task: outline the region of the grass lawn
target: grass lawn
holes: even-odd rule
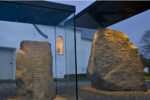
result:
[[[76,81],[75,75],[74,74],[72,75],[67,75],[63,78],[54,78],[55,83],[56,81],[59,82],[71,81],[73,81],[71,82]],[[82,81],[89,80],[86,74],[78,74],[77,77],[78,77],[78,81]]]
[[[150,74],[146,73],[144,73],[145,80],[150,80]]]
[[[76,80],[75,75],[68,75],[70,76],[66,76],[63,78],[58,78],[56,79],[55,77],[54,81],[60,82],[71,81],[75,81]],[[85,75],[87,74],[85,74],[80,75],[79,73],[78,77],[78,81],[84,81],[89,80],[87,76]],[[150,74],[146,73],[144,73],[144,76],[145,80],[150,80]]]

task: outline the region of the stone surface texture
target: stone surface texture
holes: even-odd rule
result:
[[[17,93],[17,100],[53,100],[55,97],[55,90],[53,81],[52,68],[52,57],[51,48],[50,44],[46,42],[30,41],[24,41],[21,43],[21,47],[19,51],[18,51],[16,63],[16,75]]]
[[[101,89],[111,91],[146,91],[147,89],[145,83],[143,69],[141,62],[139,51],[137,47],[132,44],[127,36],[123,33],[122,32],[109,29],[97,29],[92,45],[91,53],[88,65],[87,72],[89,78],[90,78],[92,85],[92,87],[99,89]]]

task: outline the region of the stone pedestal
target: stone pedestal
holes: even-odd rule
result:
[[[87,70],[87,73],[92,83],[92,87],[105,90],[116,91],[146,91],[147,89],[145,83],[143,69],[141,62],[140,56],[138,48],[133,45],[130,41],[128,37],[123,33],[119,31],[116,31],[108,29],[104,29],[102,30],[98,29],[95,34],[95,37],[92,44],[91,56],[90,57]]]
[[[52,69],[52,57],[51,48],[50,44],[46,42],[30,41],[24,41],[21,43],[21,47],[19,51],[18,51],[16,63],[16,73],[17,91],[17,100],[53,100],[55,97],[55,92],[53,80]]]

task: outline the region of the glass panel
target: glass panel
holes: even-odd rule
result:
[[[0,14],[0,70],[0,100],[5,99],[32,100],[32,99],[37,100],[51,100],[51,98],[55,99],[54,98],[62,100],[72,98],[74,98],[69,100],[76,100],[76,96],[75,63],[75,56],[74,33],[74,20],[67,21],[71,18],[75,19],[74,18],[74,12],[53,9],[47,8],[31,5],[22,5],[19,3],[0,2],[0,12],[8,12],[4,14],[5,15]],[[10,11],[16,11],[15,14]]]
[[[76,77],[75,64],[75,51],[74,34],[74,14],[73,14],[67,18],[70,20],[67,20],[61,23],[65,28],[65,29],[62,27],[56,27],[56,35],[57,39],[59,38],[63,39],[63,45],[64,43],[63,48],[63,55],[56,55],[56,64],[57,68],[56,66],[57,76],[56,74],[57,80],[57,93],[61,95],[62,95],[66,98],[68,98],[70,100],[74,100],[78,99],[76,97],[76,80],[75,75]],[[64,96],[64,94],[68,94],[66,95]]]
[[[150,80],[149,82],[150,76],[150,31],[149,27],[150,23],[150,10],[147,10],[129,18],[121,21],[117,23],[107,27],[97,26],[97,29],[81,28],[77,28],[76,33],[77,58],[78,74],[78,93],[79,99],[84,100],[122,100],[120,99],[127,100],[133,99],[140,100],[148,100],[149,98]],[[98,11],[103,9],[97,9],[97,11],[92,9],[96,16],[100,20],[97,16],[98,14],[109,19],[105,21],[101,24],[109,23],[113,23],[109,20],[114,20],[112,16],[113,14],[108,12],[106,15]],[[88,25],[92,27],[92,24],[86,24]],[[84,20],[81,25],[81,27],[84,23]],[[138,94],[138,98],[133,98],[137,96]],[[107,8],[111,8],[108,5]],[[138,9],[134,12],[139,11]],[[132,11],[132,6],[131,9]],[[112,11],[114,10],[109,10]]]

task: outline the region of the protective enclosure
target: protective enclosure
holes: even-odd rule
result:
[[[148,28],[150,22],[149,17],[150,9],[150,2],[148,1],[141,2],[133,1],[95,1],[95,2],[80,12],[75,16],[76,20],[75,19],[76,26],[77,32],[76,30],[77,62],[78,89],[78,95],[79,99],[86,100],[150,100],[150,83],[149,79],[150,67],[150,35],[149,26]]]
[[[62,99],[62,100],[66,98],[72,100],[76,100],[76,94],[77,90],[76,83],[76,79],[75,46],[75,40],[74,33],[75,35],[74,16],[75,8],[74,6],[59,4],[51,2],[41,1],[26,1],[22,2],[10,1],[1,1],[0,4],[0,99],[9,99],[13,98],[19,100],[47,100]]]

